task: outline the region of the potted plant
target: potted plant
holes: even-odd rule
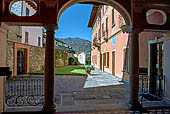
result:
[[[92,67],[88,66],[86,68],[86,73],[89,74],[91,73],[91,68]]]
[[[91,70],[94,70],[94,68],[91,64],[90,68],[91,66]]]

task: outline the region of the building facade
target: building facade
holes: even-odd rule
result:
[[[123,70],[128,70],[128,61],[125,60],[126,56],[128,57],[128,34],[123,32],[121,28],[122,27],[124,26],[124,20],[118,11],[109,6],[108,6],[102,5],[104,6],[99,6],[96,14],[95,19],[92,26],[92,65],[93,65],[98,68],[99,68],[103,71],[105,71],[111,73],[112,75],[122,77],[123,75]]]
[[[129,61],[130,52],[129,48],[130,42],[129,34],[125,33],[124,32],[125,23],[123,18],[118,11],[109,6],[95,6],[94,4],[92,11],[88,27],[92,27],[92,65],[98,68],[103,71],[110,73],[114,76],[119,76],[123,80],[129,84],[129,73],[130,59]],[[144,85],[145,88],[150,95],[156,97],[157,100],[161,100],[170,101],[170,95],[168,87],[169,85],[169,72],[168,70],[169,62],[168,58],[170,57],[168,50],[169,50],[169,44],[170,40],[169,33],[160,31],[156,31],[152,30],[150,31],[144,30],[146,31],[140,32],[138,40],[139,46],[139,67],[138,71],[139,75],[139,83],[145,80]],[[157,11],[153,12],[152,11],[147,13],[147,17],[146,19],[149,23],[158,25],[162,25],[164,23],[164,19],[162,15],[161,17],[161,12]],[[145,79],[140,78],[143,74]]]
[[[80,51],[75,54],[73,55],[78,58],[78,62],[81,64],[86,65],[86,59],[87,57],[85,52],[81,51]]]

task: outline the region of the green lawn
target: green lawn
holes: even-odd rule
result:
[[[67,65],[69,66],[56,67],[55,70],[55,74],[77,74],[75,75],[80,74],[85,75],[86,73],[84,65]],[[44,71],[42,70],[34,72],[31,74],[44,74]]]

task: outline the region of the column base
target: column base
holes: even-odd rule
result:
[[[50,113],[51,114],[56,112],[56,105],[55,104],[53,105],[48,106],[44,105],[42,111],[42,112],[46,113]]]
[[[142,105],[137,101],[130,101],[129,104],[130,109],[134,111],[134,110],[143,111]]]

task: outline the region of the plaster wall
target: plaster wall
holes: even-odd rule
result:
[[[25,32],[28,32],[28,43],[29,45],[38,46],[38,37],[40,37],[40,47],[42,47],[42,38],[43,30],[42,32],[43,28],[44,27],[33,27],[29,26],[25,27],[23,25],[22,30],[22,43],[25,43]]]
[[[86,62],[86,54],[84,53],[80,53],[78,56],[78,62],[79,60],[80,64],[84,64],[85,66]]]
[[[153,13],[147,16],[147,22],[151,24],[162,25],[164,21],[163,18],[162,14],[161,13],[156,11],[156,12]]]
[[[170,58],[169,60],[170,56],[170,40],[168,40],[164,42],[164,61],[167,61],[165,62],[164,62],[164,66],[163,66],[165,78],[166,78],[165,85],[165,98],[169,100],[170,102],[170,88],[168,88],[170,85],[170,69],[169,71],[170,65]]]
[[[123,73],[122,74],[123,66],[123,47],[128,45],[128,34],[122,32],[119,26],[119,19],[120,13],[116,10],[114,8],[114,20],[115,24],[113,26],[112,23],[112,10],[113,8],[109,6],[104,6],[104,10],[102,6],[101,11],[101,26],[99,26],[98,27],[98,22],[95,21],[95,22],[92,34],[92,38],[93,40],[95,36],[97,32],[98,34],[99,27],[101,28],[101,53],[103,54],[107,52],[109,52],[109,65],[108,67],[104,67],[104,71],[111,73],[112,73],[112,51],[115,50],[116,52],[116,61],[115,68],[116,76],[122,77]],[[100,55],[100,50],[97,49],[92,47],[92,64],[94,65],[94,61],[96,62],[97,60],[97,65],[94,66],[97,66],[99,68],[100,68],[100,64],[99,57],[100,59],[99,53]],[[104,31],[106,31],[106,18],[108,18],[108,42],[107,42],[103,39],[106,38],[106,35],[102,35],[102,24],[104,23]],[[116,41],[115,42],[115,43],[112,42]],[[96,61],[94,60],[97,59]]]

